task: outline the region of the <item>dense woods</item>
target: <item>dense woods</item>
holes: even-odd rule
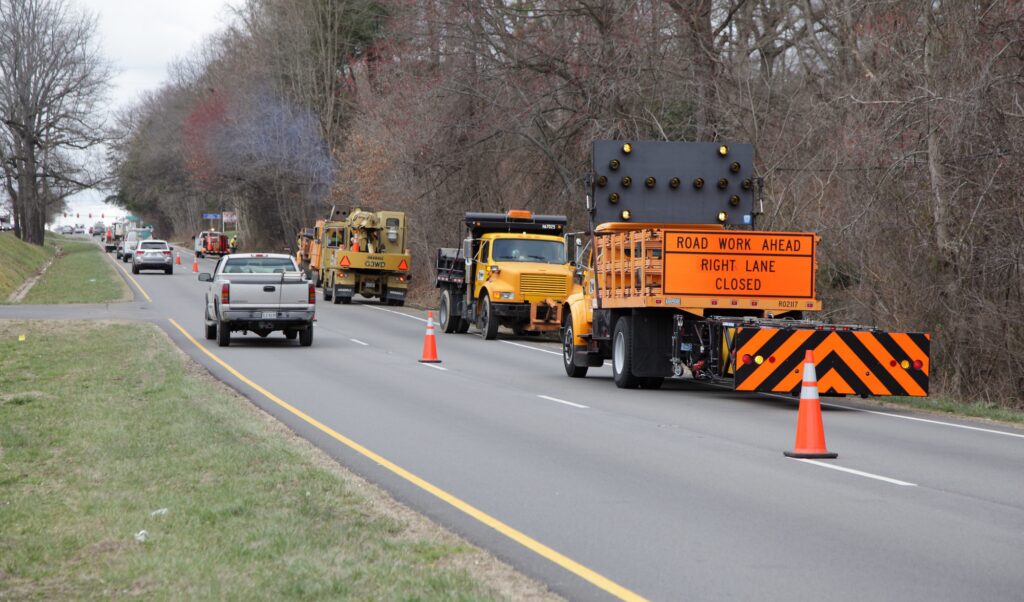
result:
[[[333,204],[409,211],[418,285],[429,288],[429,259],[436,247],[456,241],[458,217],[466,210],[528,209],[567,214],[580,228],[590,142],[598,138],[751,141],[756,147],[759,174],[766,178],[766,209],[760,228],[818,231],[822,238],[818,285],[830,320],[933,332],[933,385],[940,394],[1019,405],[1024,401],[1024,196],[1015,182],[1024,149],[1024,4],[1016,0],[571,0],[556,1],[250,0],[238,8],[233,24],[199,54],[175,67],[172,81],[121,116],[111,167],[119,185],[119,203],[185,238],[199,228],[202,210],[237,210],[245,247],[280,249]]]

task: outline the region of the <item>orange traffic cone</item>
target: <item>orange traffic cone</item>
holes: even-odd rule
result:
[[[176,255],[175,263],[180,266],[181,264],[180,252],[177,252]]]
[[[196,274],[199,270],[198,264],[198,260],[196,256],[194,256],[193,266],[192,267],[192,272]]]
[[[812,350],[807,349],[804,364],[803,384],[800,397],[796,437],[793,451],[784,451],[785,456],[795,458],[837,458],[838,454],[834,452],[829,452],[826,447],[816,375]]]
[[[441,360],[438,359],[433,321],[432,312],[428,312],[428,318],[425,337],[422,354],[421,363],[441,363]]]

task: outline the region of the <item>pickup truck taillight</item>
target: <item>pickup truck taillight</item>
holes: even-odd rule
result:
[[[308,304],[316,304],[316,290],[314,282],[308,282]]]
[[[221,304],[230,304],[230,283],[223,283],[221,290]]]

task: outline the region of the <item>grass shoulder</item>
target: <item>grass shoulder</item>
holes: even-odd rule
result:
[[[540,586],[402,506],[343,468],[209,375],[177,350],[156,326],[147,324],[0,321],[0,514],[0,598],[110,598],[136,594],[151,598],[482,600],[505,598],[553,598]],[[96,343],[131,339],[134,352],[126,357],[121,346]]]
[[[4,303],[13,292],[42,267],[55,253],[55,249],[51,243],[41,247],[24,242],[17,238],[12,232],[0,232],[0,303]]]
[[[939,415],[946,415],[981,419],[1019,425],[1024,425],[1024,409],[1019,409],[991,402],[963,402],[940,396],[930,396],[925,398],[911,397],[888,397],[877,400],[882,407],[919,410]]]
[[[22,303],[32,304],[88,303],[116,302],[130,300],[132,295],[130,290],[122,278],[116,272],[116,267],[104,257],[105,253],[100,247],[90,240],[53,236],[53,240],[61,249],[61,253],[42,277],[29,291]]]

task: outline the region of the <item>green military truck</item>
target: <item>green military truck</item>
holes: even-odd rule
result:
[[[404,212],[392,211],[377,211],[355,208],[350,211],[333,210],[330,219],[324,221],[320,228],[319,244],[314,244],[313,249],[319,258],[317,265],[318,279],[322,286],[324,301],[348,304],[357,293],[368,298],[375,298],[386,304],[398,306],[404,305],[410,277],[411,256],[406,246],[406,216]]]

